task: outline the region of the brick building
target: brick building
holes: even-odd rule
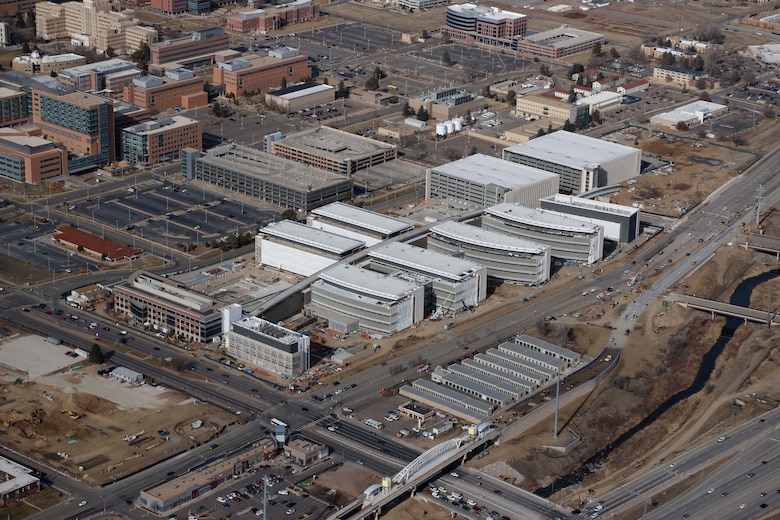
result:
[[[149,75],[134,79],[123,86],[123,101],[148,109],[153,113],[158,113],[173,108],[193,108],[208,105],[208,96],[203,87],[203,79],[195,76],[193,72],[185,69],[177,69],[165,72],[165,77],[153,76]]]
[[[280,88],[289,84],[296,83],[310,77],[312,73],[306,56],[299,55],[295,53],[283,53],[272,56],[262,57],[233,59],[217,64],[213,72],[213,82],[225,84],[225,93],[239,97],[247,93],[263,93]]]

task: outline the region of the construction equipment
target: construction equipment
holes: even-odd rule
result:
[[[66,414],[73,420],[77,420],[81,418],[81,415],[71,410],[65,409],[64,409],[60,412]]]

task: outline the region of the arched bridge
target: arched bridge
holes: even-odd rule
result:
[[[448,440],[438,444],[424,452],[412,461],[392,478],[393,484],[405,484],[412,476],[425,467],[437,460],[443,455],[456,451],[460,448],[463,443],[472,439],[470,436],[466,435],[457,438]]]

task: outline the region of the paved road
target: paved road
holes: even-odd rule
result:
[[[780,496],[777,492],[780,487],[780,433],[779,428],[780,410],[776,409],[727,432],[718,439],[712,439],[673,459],[664,461],[655,469],[601,497],[604,502],[604,514],[616,513],[654,497],[721,460],[729,460],[715,471],[696,484],[682,496],[650,513],[648,519],[682,518],[682,514],[690,514],[692,518],[752,518],[757,514],[761,503],[766,503],[777,507],[780,503]],[[739,507],[743,502],[749,505],[743,515]],[[760,497],[760,492],[767,492],[768,496]],[[706,493],[709,488],[716,488],[712,493]],[[729,493],[724,497],[720,495],[725,491]]]

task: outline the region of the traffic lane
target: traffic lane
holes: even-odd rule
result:
[[[377,456],[384,454],[395,457],[402,461],[411,462],[421,453],[392,441],[383,439],[378,436],[378,432],[374,431],[370,431],[354,424],[351,424],[343,419],[337,421],[333,420],[328,424],[322,424],[326,429],[334,422],[338,422],[339,426],[333,433],[343,437],[347,440],[361,443],[368,448],[377,452]]]
[[[337,436],[332,432],[313,429],[305,431],[306,436],[317,442],[323,443],[333,448],[332,465],[340,461],[352,463],[366,468],[380,476],[393,475],[405,466],[406,462],[385,456],[378,457],[376,453],[357,444],[342,436]]]
[[[464,500],[470,498],[477,502],[477,506],[487,511],[497,511],[501,514],[518,515],[526,516],[530,511],[540,514],[539,518],[552,509],[546,500],[534,496],[529,493],[523,493],[512,485],[501,482],[487,482],[491,477],[483,477],[482,481],[473,482],[462,478],[455,478],[448,476],[435,480],[436,486],[442,486],[450,492],[455,490],[462,492]],[[496,490],[502,492],[497,494]]]

